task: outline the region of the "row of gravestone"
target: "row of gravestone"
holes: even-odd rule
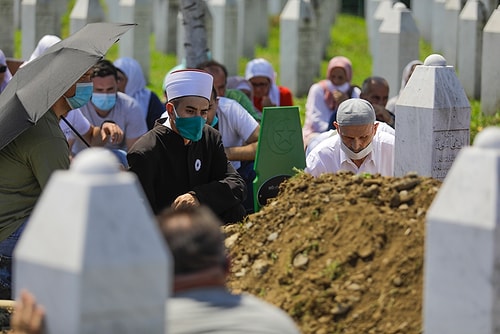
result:
[[[391,0],[367,0],[365,9],[367,26],[373,60],[373,74],[382,76],[388,80],[391,90],[391,96],[397,95],[400,88],[402,70],[410,61],[419,59],[419,41],[420,37],[430,41],[433,50],[442,53],[455,69],[468,97],[472,99],[480,99],[482,112],[490,115],[500,111],[500,97],[497,93],[497,88],[500,84],[500,68],[496,62],[500,49],[500,7],[496,8],[498,1],[464,0],[420,0],[411,2],[412,10],[407,9],[405,5]]]
[[[150,209],[144,206],[134,174],[119,172],[113,154],[101,149],[90,149],[75,158],[70,171],[56,172],[45,190],[15,251],[15,288],[17,296],[22,288],[28,288],[46,308],[48,333],[165,333],[165,300],[170,294],[171,271],[170,258],[159,237]],[[500,128],[488,129],[478,135],[474,147],[469,147],[470,105],[452,66],[448,66],[441,55],[430,55],[415,71],[398,101],[398,116],[396,120],[396,176],[417,170],[421,175],[445,179],[428,213],[426,234],[424,308],[424,333],[489,334],[498,333],[499,266],[497,230],[500,220],[499,210]],[[292,136],[301,142],[302,138],[297,107],[275,107],[264,110],[259,146],[258,159],[269,159],[274,162],[286,160],[294,148],[303,152],[301,143],[295,143]],[[67,205],[60,207],[61,193],[65,196]],[[288,136],[275,136],[280,131]]]
[[[254,58],[256,44],[267,46],[269,31],[269,14],[281,13],[279,23],[285,27],[280,30],[280,65],[288,70],[282,72],[280,80],[291,88],[295,95],[305,95],[318,74],[322,58],[330,41],[330,28],[342,3],[338,0],[206,0],[201,3],[205,8],[205,25],[207,29],[207,42],[213,58],[226,65],[229,75],[236,75],[238,71],[238,61],[241,57]],[[177,53],[178,63],[182,63],[185,56],[184,43],[184,33],[180,0],[106,0],[107,12],[103,8],[98,0],[77,0],[70,14],[70,33],[74,33],[88,23],[105,21],[116,22],[133,22],[139,24],[134,30],[122,38],[119,49],[120,57],[129,56],[138,60],[147,78],[149,78],[150,60],[149,35],[154,32],[156,49],[163,53]],[[14,29],[19,25],[15,19],[20,17],[22,36],[22,58],[27,59],[35,47],[38,40],[46,34],[61,35],[61,18],[68,8],[64,0],[41,1],[37,0],[26,0],[21,3],[16,0],[0,0],[0,20],[0,47],[8,57],[12,57],[14,50]]]

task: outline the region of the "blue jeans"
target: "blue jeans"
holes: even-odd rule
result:
[[[26,221],[8,237],[4,240],[0,242],[0,299],[12,299],[12,259],[13,251],[28,221]]]
[[[247,187],[247,194],[246,198],[242,203],[245,208],[247,214],[254,213],[254,203],[253,182],[254,178],[255,180],[256,174],[254,168],[254,161],[242,161],[240,167],[237,171],[241,176],[245,182]]]

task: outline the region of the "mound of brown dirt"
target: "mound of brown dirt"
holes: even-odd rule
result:
[[[301,173],[281,185],[280,194],[259,212],[249,216],[244,223],[225,227],[226,240],[233,262],[229,285],[234,292],[245,291],[256,295],[278,306],[290,314],[304,333],[402,333],[409,334],[422,332],[422,316],[423,251],[425,228],[425,215],[441,183],[434,179],[410,175],[399,178],[342,173],[315,178]]]

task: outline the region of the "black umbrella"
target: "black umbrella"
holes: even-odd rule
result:
[[[0,95],[0,150],[2,149],[19,135],[37,122],[49,109],[79,78],[95,64],[104,57],[108,49],[127,31],[136,24],[100,23],[94,23],[87,25],[76,33],[47,49],[43,55],[30,62],[18,70],[5,89]]]

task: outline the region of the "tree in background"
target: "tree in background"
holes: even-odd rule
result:
[[[207,34],[205,24],[205,5],[202,0],[181,0],[181,9],[183,17],[183,24],[185,31],[185,40],[184,45],[186,52],[186,68],[195,68],[197,64],[201,63],[208,60]]]

